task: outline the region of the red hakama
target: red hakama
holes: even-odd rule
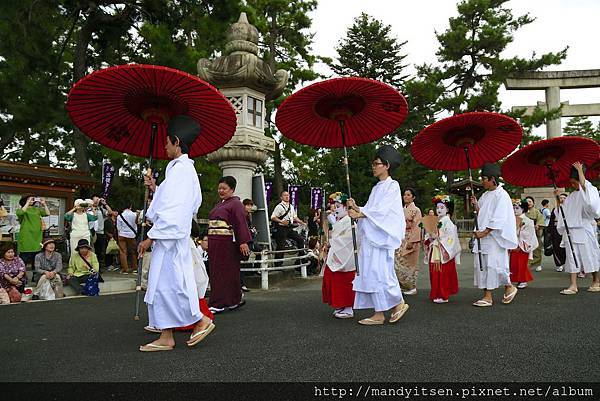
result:
[[[523,251],[519,248],[510,251],[510,266],[511,282],[515,282],[519,283],[532,281],[533,277],[529,269],[528,262],[529,258],[529,254]]]
[[[214,317],[213,313],[209,310],[208,304],[204,298],[201,298],[199,301],[200,306],[200,310],[203,315],[214,321]],[[174,329],[177,331],[186,331],[193,330],[195,324],[191,325]]]
[[[355,294],[353,290],[353,285],[352,283],[355,277],[355,271],[345,272],[332,272],[327,265],[325,268],[322,284],[322,297],[323,303],[329,304],[333,308],[338,309],[348,307],[353,307]]]
[[[458,283],[458,277],[456,269],[455,259],[453,259],[444,264],[441,264],[441,271],[436,271],[433,266],[433,262],[429,264],[429,268],[431,288],[429,298],[432,300],[440,298],[446,300],[452,295],[456,294],[459,288]]]

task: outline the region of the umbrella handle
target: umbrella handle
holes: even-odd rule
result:
[[[343,120],[339,120],[342,141],[344,152],[344,159],[343,163],[345,167],[347,188],[349,198],[352,198],[350,183],[349,168],[347,149],[345,143],[345,133],[344,122]],[[357,223],[355,219],[351,218],[351,227],[353,244],[353,248],[354,258],[356,270],[356,276],[360,275],[359,268],[358,248],[357,244],[356,227]]]
[[[466,158],[469,177],[469,181],[471,192],[472,197],[476,196],[475,195],[474,190],[472,183],[473,182],[472,175],[472,171],[470,163],[469,149],[468,147],[464,147]],[[481,239],[475,236],[478,248],[478,258],[480,266],[480,271],[483,271],[483,264],[481,250]],[[478,216],[477,208],[475,206],[473,210],[475,216],[474,219],[474,223],[476,231],[479,231],[478,219],[477,214]]]
[[[575,265],[576,269],[578,270],[580,269],[574,249],[569,229],[562,205],[560,202],[560,197],[557,195],[555,195],[558,208],[560,212],[568,239]],[[549,175],[552,181],[553,187],[555,191],[557,188],[556,182],[556,178],[554,172],[549,164],[545,164],[548,169]]]
[[[138,259],[138,265],[136,281],[136,292],[135,307],[134,320],[139,320],[141,293],[142,289],[141,285],[142,275],[143,257]],[[149,166],[146,173],[147,177],[152,177],[152,170],[155,138],[158,128],[157,123],[152,123],[149,154],[148,164]],[[142,220],[141,229],[138,235],[138,243],[142,242],[146,233],[146,218],[145,218],[148,207],[149,199],[149,190],[146,186],[144,200],[144,207],[142,213]]]

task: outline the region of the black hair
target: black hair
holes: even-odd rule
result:
[[[542,200],[541,205],[543,206],[547,206],[545,205],[549,204],[549,200],[547,199],[543,199],[545,200]]]
[[[254,204],[252,200],[248,198],[247,198],[242,201],[242,202],[244,206],[251,205],[253,205]]]
[[[310,249],[314,249],[315,248],[318,241],[318,238],[316,237],[311,237],[309,240],[308,244],[308,248]]]
[[[415,189],[411,187],[408,187],[404,189],[404,192],[408,191],[411,192],[412,195],[416,200],[417,196]]]
[[[525,199],[525,200],[530,199],[531,199],[534,204],[535,204],[535,199],[531,196],[527,196]]]
[[[29,194],[26,194],[22,196],[19,201],[19,205],[22,207],[24,207],[27,202],[27,200],[33,195]]]
[[[91,196],[91,198],[98,197],[98,198],[102,198],[102,196],[97,193],[93,193]]]
[[[231,176],[225,176],[221,178],[220,178],[218,182],[219,184],[224,183],[228,186],[233,190],[237,189],[236,188],[237,182],[235,178]]]
[[[181,152],[186,154],[189,153],[189,149],[188,145],[183,142],[180,138],[175,135],[168,135],[169,141],[172,143],[170,144],[176,145],[178,141],[179,143],[179,145],[177,145],[181,148]]]
[[[285,192],[289,193],[289,191],[287,190],[282,190],[279,195],[280,197],[284,194],[282,193],[287,193]]]
[[[570,195],[567,193],[562,193],[558,196],[562,196],[565,195],[563,196],[567,197]]]
[[[202,240],[204,237],[208,237],[208,231],[204,230],[202,230],[198,238]]]

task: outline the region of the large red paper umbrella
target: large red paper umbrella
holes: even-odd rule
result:
[[[350,185],[347,151],[346,146],[355,146],[372,142],[396,130],[404,121],[408,112],[408,106],[403,96],[393,87],[375,80],[357,77],[344,77],[318,82],[302,89],[288,97],[278,108],[276,116],[276,125],[283,135],[301,144],[329,148],[344,148],[344,163],[346,171],[347,190],[350,197],[352,196]],[[356,250],[356,238],[353,224],[352,229],[354,245]],[[358,257],[355,251],[355,262],[358,274]]]
[[[411,152],[415,160],[427,167],[434,169],[448,171],[456,171],[482,167],[487,162],[494,163],[511,153],[520,144],[522,136],[522,129],[518,122],[506,115],[490,112],[470,112],[446,118],[432,124],[423,130],[414,138],[411,148]],[[468,160],[465,152],[468,152]]]
[[[402,124],[408,114],[408,107],[405,99],[397,90],[386,84],[370,79],[355,77],[344,77],[318,82],[302,89],[287,98],[278,108],[276,118],[276,125],[283,135],[301,144],[329,148],[341,148],[345,146],[355,146],[372,142],[392,132]],[[343,132],[340,126],[343,125]]]
[[[565,136],[536,142],[521,149],[509,157],[504,163],[502,167],[503,178],[508,182],[514,185],[536,187],[553,185],[555,189],[557,185],[564,186],[569,185],[570,172],[573,163],[580,162],[588,166],[595,165],[600,157],[600,147],[593,139],[571,136]],[[574,260],[577,270],[580,266],[573,247],[568,223],[565,217],[564,212],[559,200],[557,202],[563,221]]]
[[[164,147],[168,122],[173,116],[188,115],[200,125],[200,133],[189,148],[189,157],[201,156],[219,149],[231,139],[236,129],[236,115],[229,101],[214,87],[194,76],[178,70],[161,66],[133,64],[111,67],[93,72],[77,82],[69,93],[66,108],[73,122],[79,129],[93,140],[111,149],[130,154],[149,158],[147,175],[151,177],[151,169],[154,158],[168,159]],[[139,258],[134,319],[139,320],[141,286],[142,258]],[[144,222],[148,204],[148,190],[146,194],[142,216]],[[144,237],[146,226],[144,223],[138,233],[140,242]]]
[[[137,156],[167,159],[164,147],[167,124],[170,118],[176,115],[189,115],[201,126],[201,133],[189,149],[189,157],[195,157],[205,155],[220,148],[230,140],[236,130],[236,116],[231,104],[217,89],[197,77],[175,69],[161,66],[133,64],[111,67],[96,71],[83,78],[74,85],[69,94],[66,107],[71,119],[77,127],[94,141],[115,150]],[[152,144],[153,126],[156,133]]]
[[[594,165],[600,157],[600,146],[593,140],[588,138],[572,136],[561,137],[538,141],[523,148],[511,155],[504,163],[502,167],[503,178],[509,183],[519,186],[537,187],[555,185],[568,185],[570,172],[573,163],[578,161],[588,166]]]
[[[415,160],[427,167],[434,169],[449,171],[468,170],[469,180],[472,181],[472,168],[481,168],[486,162],[494,163],[512,152],[521,143],[522,133],[522,128],[514,119],[502,114],[490,112],[470,112],[446,118],[434,123],[423,130],[414,138],[411,148],[411,152]],[[480,269],[484,270],[480,251],[478,252],[480,265]],[[477,218],[475,218],[475,229],[479,231]],[[481,250],[480,240],[477,239],[478,249]],[[474,191],[471,186],[471,193],[474,197]]]

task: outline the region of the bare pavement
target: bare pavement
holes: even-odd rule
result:
[[[535,280],[529,288],[520,291],[512,305],[501,305],[501,291],[495,294],[496,302],[492,308],[476,308],[470,305],[481,293],[472,286],[472,256],[463,254],[463,263],[459,269],[461,290],[448,304],[436,305],[428,301],[428,274],[422,266],[419,294],[406,298],[411,308],[398,324],[366,327],[357,324],[358,319],[369,315],[370,311],[358,311],[354,320],[336,320],[320,299],[320,278],[296,279],[268,291],[254,290],[246,295],[247,305],[237,311],[218,315],[215,321],[217,328],[207,339],[191,350],[185,346],[186,333],[176,333],[177,346],[173,352],[140,353],[138,346],[151,341],[156,336],[143,331],[147,321],[145,310],[139,322],[132,318],[135,297],[134,293],[30,303],[0,307],[0,354],[4,363],[0,363],[0,381],[97,382],[249,382],[336,382],[513,382],[595,382],[600,378],[599,347],[600,293],[588,293],[589,278],[582,280],[579,295],[566,297],[558,293],[568,280],[567,274],[554,272],[550,259],[546,260],[544,272],[534,273]]]

